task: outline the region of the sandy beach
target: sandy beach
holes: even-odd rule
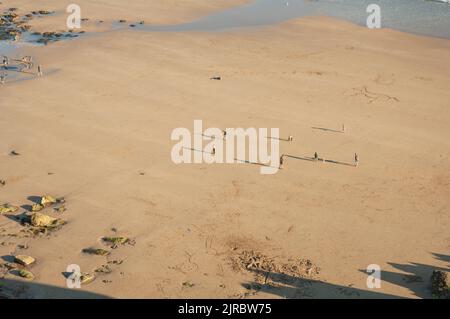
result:
[[[15,213],[0,215],[0,263],[7,264],[18,254],[33,256],[37,261],[29,268],[35,278],[27,281],[5,267],[0,268],[0,294],[21,298],[109,297],[114,298],[431,298],[430,277],[434,269],[449,270],[450,252],[450,41],[387,29],[373,30],[329,17],[307,17],[269,26],[222,32],[147,32],[127,28],[111,31],[108,26],[119,19],[157,25],[187,22],[216,11],[248,2],[239,0],[137,1],[125,6],[118,0],[80,0],[86,34],[73,40],[59,41],[43,46],[21,45],[10,56],[30,55],[43,69],[43,77],[24,76],[0,86],[0,181],[0,202],[20,207]],[[261,175],[255,164],[173,164],[171,132],[180,126],[192,130],[195,119],[202,119],[204,127],[233,128],[280,128],[280,137],[294,136],[293,142],[280,141],[280,152],[287,155],[282,170],[272,175]],[[40,196],[64,197],[66,212],[57,212],[50,206],[41,212],[68,222],[59,229],[45,234],[31,234],[17,216],[31,215],[30,207]],[[2,8],[17,7],[20,14],[40,9],[55,10],[57,14],[29,22],[39,32],[65,30],[66,6],[72,1],[10,1],[3,1]],[[70,264],[78,264],[84,272],[95,274],[95,280],[78,290],[67,289],[65,272]],[[381,266],[382,286],[377,289],[368,289],[366,267],[372,263]],[[101,240],[106,236],[123,236],[130,240],[113,248]],[[109,251],[107,256],[89,255],[81,250],[95,246]],[[327,162],[305,160],[316,152]],[[353,166],[355,152],[359,157],[359,167]],[[276,271],[265,272],[265,263]],[[220,75],[220,82],[210,79]]]

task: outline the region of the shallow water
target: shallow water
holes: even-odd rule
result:
[[[225,31],[230,29],[270,25],[296,18],[317,15],[331,16],[351,21],[360,25],[365,25],[368,14],[365,10],[369,4],[376,3],[381,7],[382,27],[395,29],[407,32],[438,37],[450,38],[450,4],[437,1],[415,0],[312,0],[255,0],[253,3],[215,13],[189,23],[163,26],[137,25],[137,29],[152,31]]]
[[[360,25],[365,25],[368,14],[365,10],[369,4],[376,3],[381,7],[382,27],[395,29],[407,32],[450,39],[450,0],[333,0],[255,0],[252,3],[211,14],[192,22],[173,25],[141,25],[137,23],[133,29],[152,32],[174,32],[193,31],[216,32],[249,27],[255,27],[271,25],[297,18],[321,15],[335,17],[351,21]],[[36,43],[37,38],[29,32],[23,32],[20,42],[0,41],[0,55],[10,55],[21,47],[29,45],[43,45]],[[110,31],[115,31],[130,28],[129,24],[113,22]],[[103,34],[94,32],[84,36],[93,36]],[[60,41],[71,40],[63,37]]]

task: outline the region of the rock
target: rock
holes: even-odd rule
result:
[[[30,25],[21,25],[20,28],[21,31],[24,32],[28,31],[32,28],[31,27]]]
[[[43,31],[42,36],[46,38],[50,38],[54,36],[55,34],[55,32],[44,32]]]
[[[80,280],[81,284],[88,284],[92,282],[95,278],[95,276],[91,274],[87,273],[82,273],[80,276]]]
[[[59,219],[40,213],[34,213],[31,217],[31,225],[37,227],[56,227],[64,224],[65,222]]]
[[[57,203],[57,199],[50,195],[46,195],[41,198],[41,205],[45,207],[51,206],[53,204]]]
[[[449,272],[438,270],[434,270],[431,277],[432,293],[432,295],[439,298],[450,299],[450,276]]]
[[[56,207],[54,208],[55,212],[62,213],[66,211],[66,207],[63,205],[59,207]]]
[[[48,39],[42,38],[39,39],[35,42],[40,43],[47,45],[48,41],[49,43]]]
[[[4,205],[0,205],[0,215],[3,214],[8,213],[12,213],[16,212],[19,208],[15,206],[12,206],[8,204],[2,204]]]
[[[122,245],[128,242],[130,240],[126,237],[119,236],[115,237],[104,237],[103,240],[104,241],[108,243],[113,245],[114,247],[118,245]]]
[[[195,284],[193,284],[193,283],[189,281],[186,281],[182,283],[182,287],[184,287],[191,288],[195,286]]]
[[[2,266],[9,270],[12,270],[17,268],[17,265],[16,265],[12,263],[7,263],[0,265]]]
[[[44,207],[43,205],[39,204],[33,204],[31,208],[32,213],[33,212],[37,212],[41,211]]]
[[[32,280],[36,277],[29,271],[24,269],[20,269],[19,272],[19,276],[30,280]]]
[[[112,272],[112,269],[108,266],[110,265],[103,265],[98,268],[94,270],[96,271],[94,272],[104,274],[108,274]]]
[[[14,257],[14,262],[23,266],[28,266],[34,263],[36,259],[30,256],[24,255],[18,255]]]
[[[115,260],[109,261],[106,263],[110,264],[119,265],[123,263],[123,260],[119,259],[120,260]]]
[[[83,253],[97,255],[104,256],[109,254],[110,252],[106,250],[99,248],[94,248],[90,247],[92,248],[86,248],[82,250]]]

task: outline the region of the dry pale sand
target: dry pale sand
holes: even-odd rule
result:
[[[0,178],[7,182],[0,190],[0,201],[20,206],[32,203],[27,197],[48,194],[66,197],[68,210],[58,216],[69,222],[63,228],[44,237],[24,238],[23,226],[6,216],[0,216],[0,256],[8,257],[20,252],[37,258],[31,270],[36,277],[33,283],[65,288],[64,272],[68,264],[76,264],[89,273],[109,260],[124,260],[112,272],[83,287],[84,291],[112,297],[152,298],[237,297],[332,297],[341,298],[430,297],[429,278],[433,268],[448,268],[450,241],[449,230],[450,198],[450,41],[417,36],[389,30],[371,30],[328,18],[315,17],[292,21],[276,26],[221,33],[161,33],[118,31],[37,47],[26,47],[16,54],[32,54],[47,73],[42,78],[10,83],[0,88]],[[172,130],[178,126],[192,129],[193,119],[202,119],[205,127],[279,127],[283,136],[294,135],[294,142],[281,142],[281,153],[310,157],[315,151],[328,159],[352,164],[354,152],[359,153],[360,167],[287,158],[285,169],[274,175],[260,176],[257,165],[175,164],[170,159]],[[245,289],[255,278],[251,271],[235,271],[231,258],[248,249],[279,260],[308,258],[321,269],[311,282],[270,279],[271,284]],[[187,20],[224,6],[225,0],[211,6],[210,1],[155,1],[155,11],[145,11],[145,18],[160,23]],[[124,9],[120,1],[82,1],[92,19],[120,18],[141,19],[145,1],[135,1]],[[135,244],[118,247],[108,257],[88,256],[80,251],[89,246],[101,247],[100,238],[115,233],[135,239]],[[69,292],[27,284],[13,292],[19,297],[64,297]],[[370,264],[379,264],[383,271],[381,289],[367,289],[365,268]],[[318,127],[339,130],[345,122],[346,134],[311,128]],[[110,14],[102,11],[100,5],[113,3]],[[26,7],[26,1],[8,1],[21,9]],[[9,273],[4,279],[25,281]],[[212,75],[222,75],[222,81],[210,81]],[[187,10],[180,9],[177,3],[188,3]],[[9,156],[11,149],[22,155]],[[16,245],[29,245],[25,251]]]

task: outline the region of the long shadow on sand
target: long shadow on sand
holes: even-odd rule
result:
[[[250,291],[262,292],[289,299],[347,299],[351,298],[356,299],[385,299],[402,298],[397,296],[374,291],[364,290],[347,286],[332,284],[318,280],[302,278],[280,273],[269,272],[262,270],[254,269],[250,271],[256,274],[260,277],[266,278],[266,282],[262,284],[255,282],[251,282],[243,283],[242,286]]]
[[[373,299],[404,299],[401,297],[380,292],[376,289],[372,290],[364,290],[347,286],[332,284],[318,280],[291,276],[281,273],[272,272],[256,269],[249,270],[261,278],[266,278],[265,283],[253,282],[242,283],[242,286],[250,291],[259,292],[264,292],[284,298],[294,299],[311,298],[321,298],[344,299],[352,298]],[[433,270],[438,270],[449,271],[450,269],[441,267],[415,263],[404,264],[388,263],[392,266],[402,272],[381,271],[381,278],[382,282],[388,282],[409,289],[416,296],[420,298],[432,298],[430,287],[430,280]],[[436,259],[446,262],[450,262],[450,256],[441,254],[433,253]],[[359,270],[366,274],[366,270]]]
[[[318,158],[317,161],[314,157],[310,157],[304,156],[305,157],[300,156],[296,156],[287,154],[283,154],[283,157],[285,157],[300,160],[316,162],[323,162],[328,163],[342,165],[355,167],[355,164],[338,161],[335,160]]]
[[[409,289],[416,296],[420,298],[432,298],[430,280],[433,270],[450,271],[450,265],[447,265],[447,268],[411,262],[407,264],[389,263],[388,264],[402,272],[400,273],[389,271],[381,271],[381,281],[387,282]],[[450,256],[441,254],[433,253],[436,259],[446,262],[450,262]],[[360,270],[361,272],[365,272],[365,270]]]
[[[338,133],[343,133],[345,132],[333,129],[326,128],[320,127],[311,127],[312,129],[325,131],[329,132]]]

